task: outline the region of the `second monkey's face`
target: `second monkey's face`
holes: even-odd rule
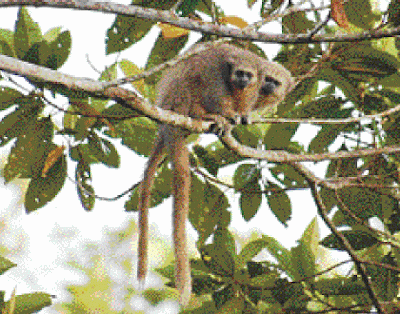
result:
[[[262,81],[258,99],[255,106],[254,110],[263,109],[267,109],[264,113],[270,112],[275,113],[276,107],[293,88],[295,84],[293,79],[289,71],[284,67],[278,63],[266,61],[265,59],[259,58],[261,65]]]

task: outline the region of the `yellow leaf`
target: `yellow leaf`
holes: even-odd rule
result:
[[[188,34],[189,34],[189,30],[178,27],[168,24],[163,23],[159,23],[158,25],[160,28],[162,32],[163,37],[166,38],[175,38],[184,36]]]
[[[248,26],[248,24],[246,21],[239,17],[235,16],[224,16],[226,17],[222,17],[219,19],[220,23],[225,24],[230,24],[236,26],[240,28],[244,28]]]
[[[332,0],[331,3],[331,15],[332,17],[339,26],[346,29],[349,28],[349,23],[344,7],[344,0]]]
[[[125,76],[130,77],[139,74],[143,72],[143,69],[140,69],[137,65],[130,61],[125,59],[124,59],[120,61],[119,65]],[[144,79],[140,79],[131,83],[136,90],[142,95],[145,95],[145,88]]]
[[[6,304],[5,308],[3,308],[3,311],[5,311],[0,313],[8,314],[14,314],[15,310],[16,292],[16,287],[15,287],[12,292],[10,299]]]
[[[65,148],[65,146],[58,146],[50,152],[47,157],[45,162],[43,170],[41,175],[43,178],[47,176],[47,173],[49,170],[61,156]]]

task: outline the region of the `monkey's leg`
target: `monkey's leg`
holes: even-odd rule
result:
[[[139,232],[138,251],[139,255],[138,260],[138,269],[137,274],[140,288],[144,288],[144,284],[148,269],[148,258],[149,224],[148,219],[151,196],[151,190],[153,185],[156,172],[159,165],[165,157],[164,146],[165,148],[165,139],[163,133],[163,126],[161,126],[158,136],[156,140],[152,155],[151,155],[144,173],[144,177],[140,187],[138,206],[139,216]]]
[[[180,293],[180,304],[187,305],[190,299],[191,291],[191,278],[187,247],[186,222],[188,218],[189,208],[189,201],[191,181],[189,165],[189,152],[186,146],[185,137],[183,133],[178,129],[171,129],[171,136],[169,143],[170,151],[174,169],[174,206],[173,229],[173,236],[175,260],[175,277],[177,288]]]

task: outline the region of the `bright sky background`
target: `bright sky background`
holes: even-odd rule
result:
[[[125,213],[123,207],[127,197],[115,202],[97,201],[93,211],[88,213],[83,210],[78,199],[74,183],[68,179],[61,193],[45,207],[26,216],[20,197],[22,193],[20,187],[25,185],[21,179],[4,186],[4,180],[0,177],[0,219],[6,220],[9,234],[6,240],[9,246],[18,248],[21,230],[25,233],[27,245],[24,256],[25,264],[20,260],[14,260],[19,266],[0,277],[0,288],[8,292],[6,298],[16,285],[18,294],[36,291],[42,291],[61,296],[60,286],[65,278],[83,283],[79,277],[58,268],[57,259],[65,256],[65,252],[71,249],[78,253],[85,241],[98,241],[109,232],[125,226],[130,218],[137,220],[137,213]],[[96,78],[99,76],[87,62],[86,54],[93,65],[100,70],[115,61],[116,55],[105,56],[105,46],[104,42],[106,31],[114,19],[114,15],[90,12],[29,7],[29,11],[33,19],[38,22],[43,32],[53,27],[61,26],[71,31],[72,41],[72,52],[66,64],[61,68],[62,72],[77,76]],[[241,217],[237,203],[239,197],[231,196],[232,229],[244,235],[257,229],[262,233],[276,238],[286,247],[293,247],[306,227],[317,214],[309,192],[290,192],[293,208],[293,215],[288,228],[280,224],[264,202],[257,215],[249,222],[245,222]],[[126,190],[141,179],[146,159],[139,157],[125,147],[117,146],[121,156],[121,169],[109,169],[101,165],[92,167],[93,181],[97,195],[112,197]],[[168,200],[151,211],[150,221],[156,224],[160,235],[171,238],[171,220],[172,202]],[[142,67],[145,63],[146,55],[159,31],[155,26],[151,33],[139,43],[122,53],[120,57],[129,59]],[[236,1],[234,6],[230,0],[219,1],[227,15],[238,15],[250,22],[255,21],[259,8],[255,9],[253,15],[248,9],[244,1]],[[17,14],[17,8],[0,8],[0,28],[13,29]],[[77,240],[64,242],[68,247],[59,247],[54,239],[56,233],[63,232],[74,226],[79,231]],[[308,163],[308,167],[319,175],[323,174],[323,164],[315,165]],[[275,45],[264,45],[265,51],[273,57],[279,47]],[[303,130],[302,136],[312,137],[316,129],[308,128]],[[74,165],[69,164],[69,177],[73,179]],[[320,223],[322,234],[327,235],[327,228]],[[190,233],[194,238],[196,234],[191,228]],[[47,309],[40,313],[54,313]],[[32,281],[26,281],[31,276]],[[119,3],[128,3],[126,0]]]

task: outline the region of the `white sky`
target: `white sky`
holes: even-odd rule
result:
[[[64,278],[78,280],[78,277],[58,268],[57,260],[63,252],[50,237],[59,229],[74,227],[78,229],[81,243],[90,240],[100,240],[110,230],[126,226],[127,218],[137,219],[137,214],[124,212],[123,205],[127,198],[113,202],[97,201],[94,210],[89,213],[85,212],[79,202],[74,184],[68,179],[60,194],[45,207],[33,213],[26,215],[20,202],[21,193],[18,185],[10,184],[5,187],[3,179],[0,179],[0,219],[6,219],[9,230],[14,232],[8,239],[9,245],[18,247],[18,231],[24,230],[29,246],[24,257],[27,265],[15,260],[19,265],[4,276],[0,276],[0,289],[9,292],[16,286],[18,294],[41,290],[52,294],[61,295],[60,284]],[[107,29],[114,20],[114,16],[97,13],[67,10],[38,8],[29,7],[29,11],[34,20],[38,22],[43,32],[53,27],[62,26],[71,31],[72,39],[72,50],[70,58],[60,71],[73,75],[94,78],[98,77],[86,60],[86,53],[92,63],[101,70],[106,66],[114,62],[116,55],[105,56],[104,40]],[[280,224],[264,202],[257,215],[248,223],[241,218],[237,204],[238,197],[231,197],[232,226],[238,233],[247,234],[256,229],[262,233],[276,238],[286,247],[294,246],[305,228],[317,214],[309,192],[290,192],[293,208],[293,216],[287,228]],[[96,194],[110,197],[119,194],[141,179],[144,165],[146,160],[135,155],[132,151],[120,146],[118,149],[121,155],[121,169],[108,169],[102,166],[94,166],[92,173]],[[171,238],[171,201],[169,200],[151,211],[150,221],[156,224],[160,235]],[[122,53],[122,58],[130,59],[140,66],[145,65],[146,55],[159,31],[155,27],[151,33],[138,44]],[[230,0],[218,1],[227,15],[237,15],[253,22],[257,15],[250,12],[245,5],[246,1],[236,1],[234,6]],[[17,14],[17,8],[0,8],[0,28],[13,29]],[[278,49],[278,45],[265,45],[265,50],[273,55]],[[309,168],[321,176],[323,167],[310,164]],[[82,248],[76,241],[72,241],[69,248],[78,250]],[[309,128],[304,134],[310,135],[315,129]],[[73,167],[69,168],[69,176],[73,178]],[[322,233],[327,235],[327,230],[324,226]],[[195,232],[191,229],[189,233],[195,237]],[[51,313],[48,309],[40,313]],[[21,180],[16,180],[17,184],[21,185]],[[26,281],[31,276],[32,281]]]

